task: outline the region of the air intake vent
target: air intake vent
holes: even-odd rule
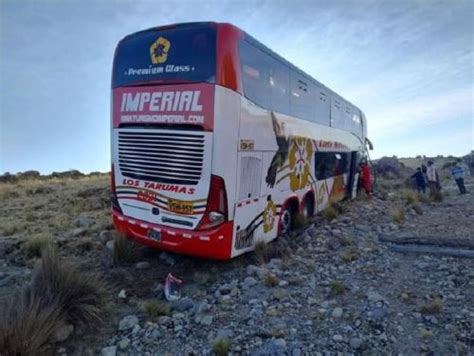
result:
[[[132,178],[172,184],[195,185],[198,183],[201,176],[204,156],[204,136],[200,134],[177,133],[173,132],[168,133],[164,132],[148,132],[133,130],[126,131],[120,130],[118,140],[118,151],[119,165],[121,172],[124,176]]]

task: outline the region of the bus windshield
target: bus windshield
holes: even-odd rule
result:
[[[166,83],[179,82],[215,82],[216,54],[216,29],[209,27],[200,26],[191,28],[176,28],[163,30],[157,29],[151,29],[134,34],[123,39],[117,47],[114,64],[112,84],[113,88],[130,85],[162,82]]]

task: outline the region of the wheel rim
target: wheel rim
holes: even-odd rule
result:
[[[285,209],[282,214],[280,222],[281,227],[281,231],[282,233],[286,233],[290,230],[291,222],[291,214],[289,210],[287,209]]]

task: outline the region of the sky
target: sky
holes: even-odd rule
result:
[[[110,83],[112,59],[117,42],[127,34],[158,25],[196,21],[232,22],[303,70],[363,110],[367,117],[369,137],[374,144],[373,158],[396,155],[402,157],[421,155],[465,155],[473,149],[474,126],[473,27],[474,2],[469,0],[421,0],[245,1],[53,1],[0,0],[0,173],[37,170],[44,174],[71,169],[78,169],[84,172],[110,170]]]

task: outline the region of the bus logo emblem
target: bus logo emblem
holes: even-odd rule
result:
[[[166,38],[160,36],[150,47],[150,52],[151,60],[153,64],[158,64],[165,63],[167,59],[168,54],[171,44]]]

